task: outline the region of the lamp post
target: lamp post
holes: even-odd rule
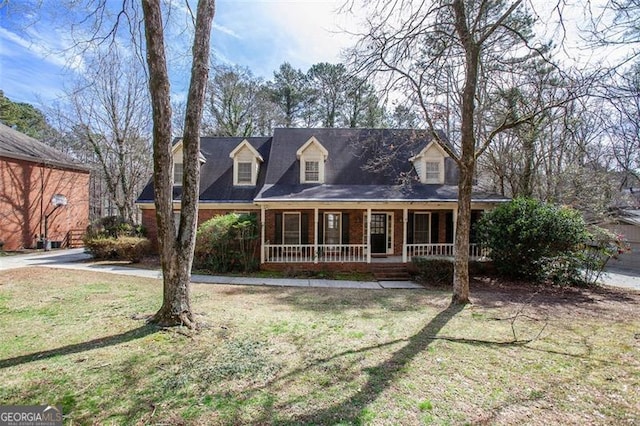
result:
[[[67,205],[67,199],[64,195],[60,194],[55,194],[52,198],[51,202],[54,207],[52,211],[45,215],[44,226],[44,239],[43,243],[44,247],[44,251],[49,251],[50,247],[48,237],[48,233],[49,217],[60,207]]]

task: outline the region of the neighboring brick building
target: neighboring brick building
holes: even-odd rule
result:
[[[45,218],[48,214],[48,238],[55,245],[67,246],[75,242],[88,225],[89,195],[89,169],[79,164],[64,154],[30,137],[0,123],[0,239],[4,244],[4,249],[9,251],[25,248],[34,248],[41,245],[44,236]],[[68,204],[53,211],[52,198],[55,194],[65,195]]]

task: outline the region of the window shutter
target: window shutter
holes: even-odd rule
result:
[[[454,226],[453,221],[453,213],[451,212],[447,212],[446,215],[446,242],[449,243],[453,243]]]
[[[317,238],[318,244],[324,244],[324,222],[325,218],[323,213],[319,212],[318,215],[318,233]]]
[[[283,227],[283,217],[282,213],[275,213],[275,224],[274,228],[275,230],[274,243],[277,244],[282,244]]]
[[[308,214],[306,213],[301,213],[301,225],[300,223],[301,231],[301,244],[309,244],[308,220]]]
[[[414,215],[413,211],[408,213],[407,232],[407,243],[409,244],[413,244],[414,238],[413,239],[414,229]]]
[[[431,243],[442,243],[439,238],[439,225],[441,212],[432,212],[431,217]]]
[[[342,216],[342,244],[349,244],[349,214],[347,213],[343,213]]]

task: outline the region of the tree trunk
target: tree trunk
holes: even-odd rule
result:
[[[465,81],[462,96],[461,125],[461,152],[459,162],[458,214],[456,226],[454,272],[452,304],[469,304],[469,245],[471,214],[471,202],[473,178],[475,167],[475,153],[476,145],[474,116],[475,112],[475,98],[477,87],[480,48],[475,41],[467,26],[467,19],[463,0],[454,0],[453,7],[456,22],[455,27],[465,49]]]
[[[195,28],[191,82],[188,95],[183,142],[184,174],[180,221],[177,234],[173,218],[172,146],[170,90],[166,61],[160,0],[142,0],[149,72],[149,85],[152,102],[153,121],[154,173],[154,187],[159,249],[163,275],[163,304],[151,321],[164,326],[184,325],[191,328],[196,326],[190,304],[190,274],[194,252],[199,188],[199,129],[201,121],[205,88],[208,76],[208,61],[211,26],[215,8],[215,0],[199,0]]]

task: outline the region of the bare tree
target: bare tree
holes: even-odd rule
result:
[[[184,171],[179,225],[176,231],[173,218],[172,145],[172,117],[169,79],[167,67],[161,0],[142,0],[143,9],[150,94],[152,99],[153,129],[154,189],[159,248],[164,281],[163,304],[153,318],[153,322],[167,326],[183,324],[191,328],[196,326],[190,299],[190,275],[195,245],[200,174],[200,130],[208,73],[208,60],[210,52],[210,38],[215,7],[215,0],[199,0],[195,19],[190,86],[188,92],[183,140]]]
[[[135,199],[150,177],[152,151],[149,136],[149,97],[145,85],[145,77],[144,70],[134,60],[129,67],[122,67],[122,62],[127,60],[114,45],[105,51],[86,59],[86,71],[78,77],[73,86],[66,91],[69,105],[69,110],[58,109],[53,111],[67,136],[65,140],[68,144],[72,139],[83,143],[72,143],[74,155],[94,165],[94,177],[104,182],[108,199],[115,205],[121,218],[129,222],[135,222]]]
[[[459,169],[458,196],[458,212],[456,228],[453,293],[452,304],[465,304],[469,302],[469,278],[468,269],[472,190],[477,160],[499,134],[531,120],[540,113],[541,108],[516,115],[506,104],[500,105],[501,115],[496,115],[496,104],[505,101],[499,94],[512,87],[512,80],[504,78],[526,72],[525,63],[533,58],[545,58],[547,46],[535,42],[532,30],[533,19],[524,8],[522,0],[483,1],[439,0],[416,2],[400,0],[392,2],[373,1],[373,12],[369,15],[367,28],[353,52],[353,61],[362,72],[386,76],[387,89],[408,92],[421,108],[424,119],[433,136],[456,162]],[[444,104],[459,129],[459,133],[452,133],[454,148],[438,130],[437,121]],[[548,103],[541,110],[550,108]]]

